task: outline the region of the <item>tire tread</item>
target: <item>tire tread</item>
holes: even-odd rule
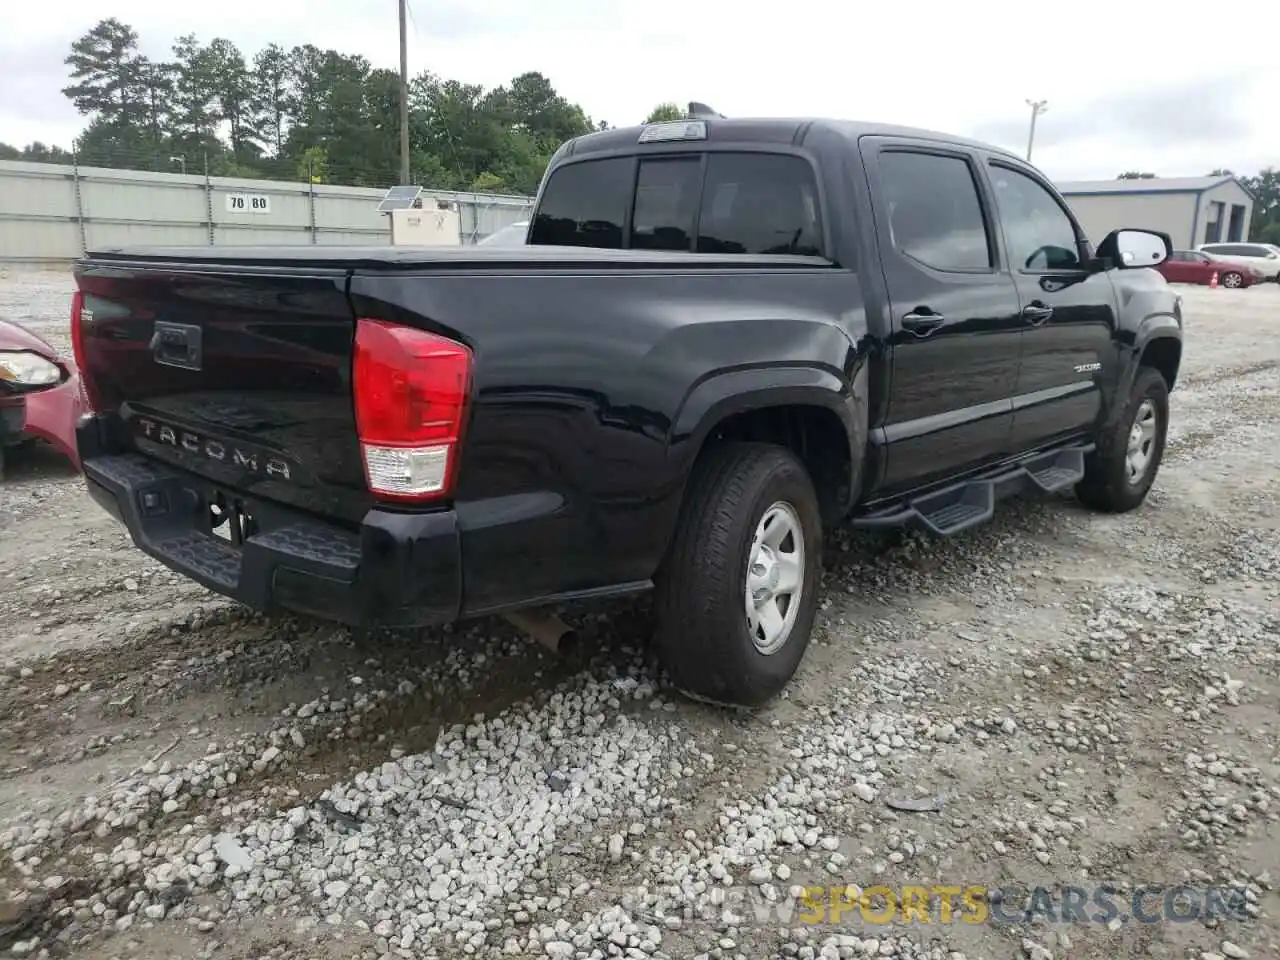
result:
[[[787,449],[764,443],[724,443],[706,451],[698,461],[680,513],[679,526],[659,580],[655,609],[657,642],[663,661],[677,686],[695,698],[720,703],[748,706],[760,704],[776,691],[746,670],[733,669],[742,665],[732,599],[737,591],[731,589],[740,572],[738,554],[742,538],[754,534],[755,518],[745,516],[753,501],[776,474],[784,473],[803,482],[806,504],[795,504],[803,521],[817,519],[817,499],[804,468]],[[816,568],[821,556],[806,542],[806,582],[800,602],[815,606]],[[778,657],[795,643],[805,647],[812,616],[805,618],[802,609],[794,630],[805,629],[805,638],[794,636]]]
[[[1141,505],[1153,483],[1163,458],[1168,419],[1168,387],[1162,375],[1154,367],[1142,366],[1138,371],[1122,415],[1098,437],[1096,450],[1086,458],[1085,478],[1076,486],[1076,496],[1082,504],[1101,512],[1116,513],[1127,512]],[[1130,487],[1123,476],[1123,461],[1127,446],[1129,429],[1141,401],[1149,397],[1155,399],[1160,419],[1157,458],[1150,466],[1148,474],[1139,488]]]

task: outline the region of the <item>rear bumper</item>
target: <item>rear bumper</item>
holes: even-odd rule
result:
[[[236,499],[254,519],[257,530],[238,547],[211,533],[208,507],[223,491],[202,478],[134,453],[105,451],[96,418],[85,417],[76,428],[82,467],[89,493],[100,506],[126,526],[135,544],[151,557],[215,591],[262,612],[288,611],[308,614],[356,626],[411,627],[457,620],[462,596],[459,528],[453,511],[409,514],[370,509],[358,530],[318,520],[306,514],[237,494]]]

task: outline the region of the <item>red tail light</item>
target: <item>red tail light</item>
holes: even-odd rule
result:
[[[94,412],[101,409],[98,396],[88,376],[86,360],[86,352],[84,324],[84,293],[77,289],[73,294],[71,310],[71,334],[74,359],[78,375],[81,393],[83,397],[86,412]]]
[[[472,354],[466,346],[435,334],[379,320],[358,319],[355,340],[353,383],[356,420],[366,477],[370,490],[381,498],[421,502],[450,496],[457,467],[458,449],[471,382]]]

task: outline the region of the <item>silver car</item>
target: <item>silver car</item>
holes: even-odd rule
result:
[[[1219,260],[1243,266],[1251,267],[1265,280],[1280,281],[1280,249],[1273,245],[1259,242],[1202,243],[1197,249]]]
[[[503,227],[477,242],[477,246],[496,246],[505,247],[526,245],[530,221],[520,221]]]

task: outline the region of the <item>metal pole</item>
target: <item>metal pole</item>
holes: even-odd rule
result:
[[[1030,163],[1032,152],[1036,128],[1036,122],[1039,114],[1047,111],[1047,100],[1042,100],[1036,101],[1026,100],[1027,104],[1031,107],[1031,116],[1026,155],[1026,160]]]
[[[308,160],[309,219],[310,242],[313,246],[318,243],[317,231],[314,160]]]
[[[73,147],[72,158],[73,164],[72,166],[76,215],[75,219],[77,223],[81,255],[85,255],[88,247],[83,198],[82,180],[79,169],[78,147]]]
[[[399,0],[400,79],[400,183],[406,186],[410,181],[409,111],[408,97],[407,18],[407,0]]]
[[[208,155],[206,151],[203,155],[204,169],[204,187],[208,236],[208,242],[210,246],[215,245],[215,227],[213,213],[213,203],[212,198],[213,190],[209,170]]]

